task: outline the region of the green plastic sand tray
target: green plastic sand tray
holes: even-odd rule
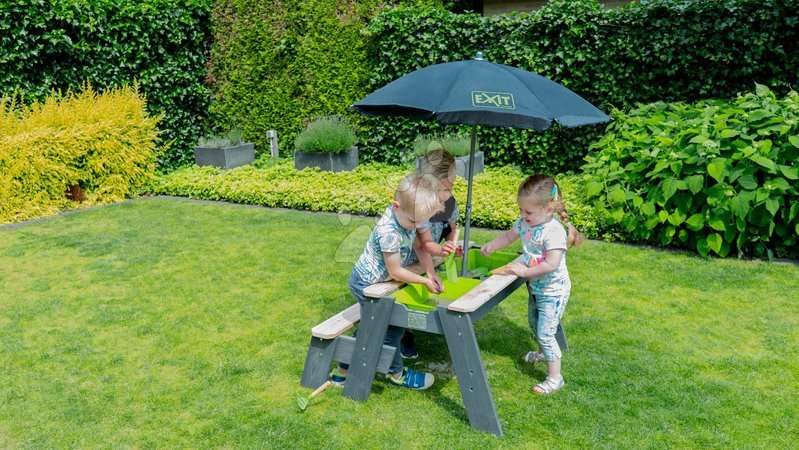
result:
[[[466,271],[478,271],[485,275],[492,270],[505,265],[518,257],[518,254],[510,252],[494,252],[489,257],[483,256],[479,249],[471,249],[468,251],[467,266]],[[462,265],[461,258],[456,258],[456,263],[459,270]]]
[[[410,309],[425,311],[430,311],[436,308],[438,303],[448,304],[457,299],[481,283],[478,279],[460,278],[455,284],[443,279],[444,291],[438,294],[431,294],[425,285],[417,284],[410,284],[394,293],[396,302],[404,304]]]

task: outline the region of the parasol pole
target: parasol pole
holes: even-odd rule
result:
[[[468,248],[469,243],[470,225],[472,206],[472,191],[476,137],[476,125],[472,125],[471,138],[471,144],[468,169],[467,174],[467,179],[468,185],[467,192],[466,213],[464,231],[464,250],[462,262],[461,276],[465,276],[467,269]]]

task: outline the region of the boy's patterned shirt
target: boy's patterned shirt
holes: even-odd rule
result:
[[[568,270],[566,264],[567,234],[562,224],[557,218],[553,217],[550,221],[533,227],[520,218],[515,221],[512,229],[520,235],[524,254],[524,263],[529,266],[531,259],[543,260],[545,251],[556,249],[563,249],[564,253],[559,266],[555,271],[537,278],[530,279],[530,284],[533,294],[549,296],[562,295],[569,295],[571,286]]]
[[[409,255],[413,253],[413,243],[416,236],[416,229],[406,229],[399,224],[390,205],[378,221],[369,238],[365,248],[353,270],[366,283],[371,284],[391,280],[382,252],[400,252],[402,266],[405,267],[408,263]]]

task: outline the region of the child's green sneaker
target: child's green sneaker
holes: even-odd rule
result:
[[[339,367],[336,367],[330,374],[330,378],[333,386],[338,387],[343,387],[346,382],[347,374],[341,372]]]
[[[433,385],[435,379],[433,375],[429,373],[425,373],[410,369],[404,368],[402,374],[399,379],[395,379],[393,375],[388,374],[387,377],[391,384],[404,387],[415,390],[425,390]]]

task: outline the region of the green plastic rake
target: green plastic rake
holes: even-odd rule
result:
[[[332,385],[332,381],[328,380],[311,393],[309,396],[298,396],[296,400],[297,406],[301,412],[305,411],[309,403],[312,399]]]

